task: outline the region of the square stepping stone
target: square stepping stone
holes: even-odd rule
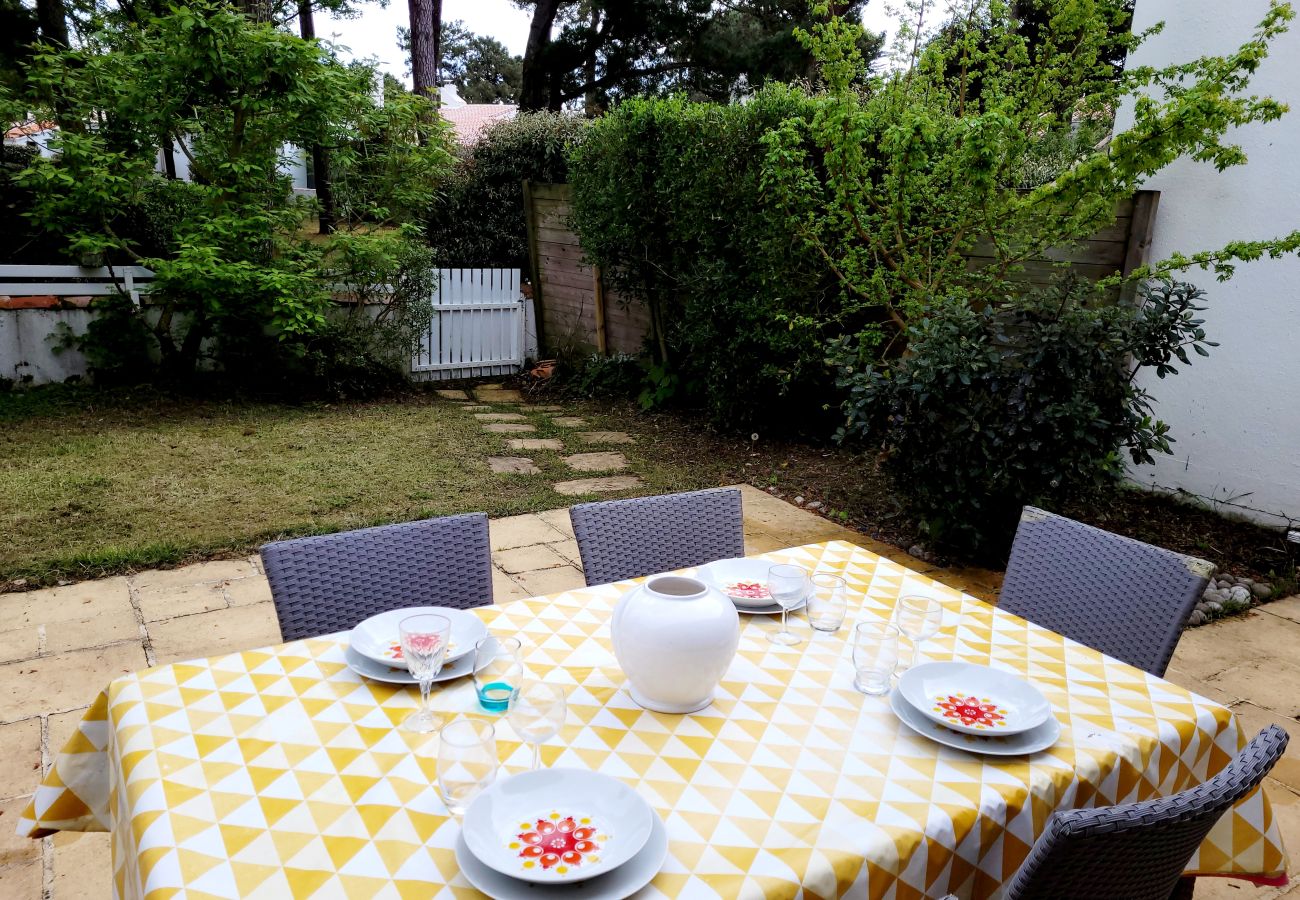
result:
[[[490,423],[481,423],[482,430],[492,433],[532,433],[536,431],[536,427],[530,424],[509,422],[505,423],[495,422]]]
[[[553,424],[557,426],[572,428],[584,427],[588,424],[585,419],[575,416],[559,416],[552,419]]]
[[[556,483],[552,487],[556,492],[568,496],[576,496],[588,494],[621,491],[641,487],[643,483],[639,477],[631,475],[622,475],[581,479]]]
[[[563,443],[560,439],[546,438],[507,439],[507,444],[511,450],[553,450],[557,451],[565,449]]]
[[[470,405],[462,406],[461,409],[468,412],[489,412],[494,408],[490,405],[472,404]]]
[[[467,401],[470,399],[468,395],[464,390],[454,389],[439,389],[435,391],[436,395],[444,399],[456,401]]]
[[[541,470],[534,463],[531,459],[524,457],[489,457],[487,461],[492,472],[499,474],[516,474],[529,475],[540,474]]]
[[[585,443],[592,444],[629,444],[634,443],[634,439],[626,433],[617,431],[587,431],[577,433],[577,437]]]
[[[564,460],[568,466],[576,471],[588,472],[619,471],[628,467],[628,461],[622,453],[609,451],[603,452],[579,453],[565,457]]]
[[[529,411],[542,412],[559,412],[564,410],[564,406],[554,405],[531,405],[527,407]]]
[[[516,390],[496,388],[479,388],[474,390],[474,398],[481,402],[508,403],[520,403],[522,399],[520,392]]]
[[[482,422],[497,422],[520,421],[525,421],[527,417],[518,413],[475,413],[474,418]]]

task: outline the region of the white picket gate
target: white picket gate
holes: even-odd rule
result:
[[[439,269],[433,319],[412,362],[412,376],[426,380],[443,380],[515,373],[522,367],[526,352],[526,306],[520,290],[520,269]]]

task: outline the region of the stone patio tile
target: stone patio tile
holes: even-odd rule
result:
[[[587,472],[595,472],[618,471],[628,468],[628,462],[625,456],[620,452],[606,451],[602,452],[579,453],[564,457],[564,461],[568,466],[576,471]]]
[[[1291,740],[1284,755],[1278,762],[1269,777],[1300,793],[1300,722],[1247,701],[1242,701],[1231,705],[1232,712],[1239,720],[1248,737],[1252,737],[1268,725],[1275,724],[1290,732]],[[1300,833],[1297,833],[1289,846],[1300,850]]]
[[[230,560],[216,560],[189,565],[173,569],[144,571],[130,577],[131,585],[136,591],[167,590],[196,584],[215,582],[247,577],[259,574],[248,558]]]
[[[552,450],[559,451],[564,449],[563,441],[559,439],[545,438],[520,438],[520,439],[507,439],[507,446],[512,450],[518,451],[523,450]]]
[[[0,801],[0,823],[4,823],[0,830],[0,866],[9,866],[32,860],[39,860],[41,853],[41,845],[40,841],[18,836],[16,832],[17,822],[30,797],[24,796]],[[5,894],[6,897],[16,897],[20,895]],[[40,897],[39,892],[33,896]]]
[[[489,520],[490,545],[493,552],[542,543],[554,542],[565,538],[562,534],[536,514],[525,515]]]
[[[1300,625],[1300,594],[1272,601],[1258,608],[1260,612],[1280,617]]]
[[[531,433],[537,431],[534,425],[523,423],[483,423],[481,426],[484,431],[491,433]]]
[[[1248,698],[1257,705],[1292,718],[1300,714],[1300,666],[1288,659],[1275,656],[1271,658],[1256,657],[1219,673],[1208,679],[1209,683],[1237,697]],[[1300,644],[1292,646],[1300,656]],[[1300,722],[1296,722],[1296,731],[1300,736]]]
[[[534,475],[541,473],[541,469],[530,459],[526,457],[488,457],[487,461],[491,472],[498,474],[511,474]]]
[[[190,659],[216,656],[282,643],[273,603],[263,603],[251,606],[213,611],[171,620],[148,626],[156,663],[162,665]]]
[[[112,893],[111,835],[104,832],[60,832],[53,836],[53,889],[52,900],[110,900]]]
[[[1184,632],[1175,653],[1173,665],[1197,678],[1212,681],[1214,676],[1249,660],[1275,658],[1285,655],[1280,648],[1300,648],[1300,625],[1278,617],[1264,614],[1256,610],[1244,615],[1221,620],[1208,627],[1192,628]],[[1226,690],[1233,691],[1228,685],[1220,685]]]
[[[257,575],[265,575],[261,559],[259,554],[255,553],[247,557],[247,561]]]
[[[0,666],[0,722],[9,722],[45,713],[65,710],[87,705],[110,681],[120,676],[146,667],[147,663],[141,642],[131,641],[96,649],[80,650]]]
[[[745,551],[747,555],[772,552],[778,550],[787,549],[788,543],[765,532],[747,532],[744,537]]]
[[[634,438],[625,432],[617,431],[584,431],[575,433],[578,439],[588,444],[630,444],[635,442]]]
[[[18,865],[6,866],[0,869],[0,896],[11,898],[42,898],[43,880],[43,864],[38,860]],[[35,841],[30,842],[39,848],[39,843]]]
[[[481,422],[499,422],[526,421],[526,417],[518,413],[475,413],[473,418]]]
[[[557,483],[551,487],[558,493],[568,496],[579,496],[595,493],[615,492],[634,489],[644,485],[638,476],[628,475],[571,480]]]
[[[473,393],[476,400],[489,403],[517,403],[522,401],[520,391],[489,386],[475,388]]]
[[[0,663],[8,662],[30,658],[38,655],[40,636],[38,626],[30,626],[24,628],[0,632]]]
[[[227,604],[222,582],[216,582],[164,588],[152,588],[140,591],[137,596],[140,610],[146,623],[159,621],[226,608]]]
[[[559,416],[552,419],[553,424],[557,426],[569,428],[576,428],[585,427],[588,423],[584,418],[576,416]]]
[[[492,574],[493,598],[494,604],[501,604],[514,600],[528,598],[529,593],[512,580],[508,575],[498,569],[494,568]]]
[[[5,799],[33,794],[41,778],[41,721],[38,716],[0,726],[0,798]],[[0,828],[7,823],[0,820]]]
[[[575,589],[585,586],[585,581],[580,570],[574,566],[557,567],[516,574],[512,577],[527,591],[527,596],[537,596],[558,593]]]
[[[83,719],[88,707],[85,707],[51,715],[47,717],[46,728],[46,748],[52,763],[78,729],[80,723]]]
[[[556,551],[548,544],[537,544],[529,546],[499,551],[494,557],[494,562],[505,572],[512,575],[520,573],[569,565],[570,561]]]
[[[0,630],[20,629],[43,624],[47,625],[67,621],[74,621],[128,609],[131,605],[127,578],[122,576],[81,582],[71,585],[19,593],[0,595]]]
[[[1168,681],[1183,688],[1221,705],[1230,706],[1238,702],[1241,698],[1228,693],[1220,687],[1209,683],[1171,665],[1166,671],[1164,678]]]
[[[545,545],[563,557],[571,564],[581,568],[581,556],[576,540],[572,539]]]
[[[227,600],[231,606],[247,606],[271,601],[272,597],[270,588],[265,576],[260,576],[233,580],[225,583],[224,590]]]
[[[573,540],[574,534],[568,508],[563,508],[548,510],[537,514],[542,520],[568,538]]]
[[[467,401],[470,399],[468,394],[464,390],[454,389],[437,389],[434,394],[444,399],[455,401]]]
[[[141,639],[139,624],[134,610],[117,610],[81,620],[62,622],[46,626],[45,654],[50,654],[85,648],[104,646],[122,641]]]

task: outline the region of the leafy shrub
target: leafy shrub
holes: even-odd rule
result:
[[[850,390],[842,438],[869,438],[883,449],[883,466],[936,547],[986,560],[1006,552],[1023,504],[1054,504],[1122,475],[1124,451],[1136,463],[1150,463],[1155,452],[1169,452],[1168,426],[1152,417],[1150,395],[1133,381],[1137,370],[1149,367],[1161,378],[1176,372],[1173,361],[1189,364],[1188,348],[1204,356],[1209,342],[1195,313],[1203,293],[1189,284],[1159,282],[1142,287],[1137,306],[1096,305],[1093,287],[1072,282],[980,309],[957,301],[940,304],[909,330],[909,354],[890,366],[842,367],[840,385]],[[841,359],[850,351],[840,342]]]
[[[525,179],[543,183],[564,183],[567,179],[566,151],[581,138],[586,121],[575,116],[544,112],[523,113],[489,126],[474,146],[462,152],[451,180],[429,209],[426,225],[427,235],[442,264],[460,267],[528,267],[528,250],[521,181]]]
[[[586,398],[617,398],[624,399],[636,396],[641,390],[645,375],[645,369],[640,358],[630,354],[614,353],[607,356],[592,354],[571,360],[561,360],[560,377],[560,387],[566,394]]]

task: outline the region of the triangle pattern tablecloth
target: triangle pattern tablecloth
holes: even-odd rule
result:
[[[632,703],[612,653],[608,624],[614,604],[633,582],[588,588],[476,610],[496,634],[521,637],[531,674],[568,686],[569,718],[562,735],[544,747],[545,763],[603,771],[634,786],[662,815],[671,837],[668,861],[646,894],[671,897],[860,897],[995,896],[1022,861],[1053,809],[1134,801],[1175,792],[1218,773],[1247,739],[1230,710],[967,596],[848,543],[832,542],[764,555],[845,576],[850,588],[850,617],[838,634],[810,634],[795,648],[768,643],[776,617],[744,616],[739,654],[711,707],[684,717],[648,712]],[[58,830],[111,830],[117,897],[477,897],[457,870],[453,849],[458,828],[433,788],[436,741],[408,735],[395,727],[417,702],[417,692],[364,681],[344,664],[345,634],[151,669],[117,679],[97,698],[25,812],[18,831],[36,836]],[[854,620],[887,619],[900,594],[926,591],[946,601],[945,629],[926,646],[926,657],[999,664],[1030,679],[1046,693],[1064,730],[1056,747],[1028,758],[994,759],[945,748],[911,732],[891,714],[886,700],[854,691],[848,637]],[[1287,860],[1266,796],[1257,790],[1224,816],[1191,862],[1189,872],[1267,878],[1284,874]],[[449,713],[477,714],[472,685],[464,680],[439,687],[435,706]],[[508,771],[525,767],[530,754],[502,721],[496,727],[501,760]]]

